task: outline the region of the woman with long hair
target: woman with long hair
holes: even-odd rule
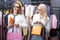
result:
[[[45,4],[40,4],[40,6],[39,4],[37,8],[37,12],[38,13],[34,14],[32,24],[34,28],[34,25],[39,25],[39,27],[41,23],[42,25],[42,29],[44,26],[47,30],[48,29],[47,31],[49,31],[49,22],[48,24],[49,18],[47,15],[46,6]],[[38,35],[32,34],[32,36],[31,40],[43,40],[43,37],[40,35],[36,36]]]
[[[22,30],[20,30],[24,27],[27,27],[28,26],[25,19],[24,15],[22,14],[22,10],[19,2],[17,1],[13,4],[10,14],[8,16],[8,33],[14,33],[12,34],[16,33],[21,34],[19,38],[21,39],[19,40],[22,40]],[[12,39],[10,38],[9,38],[7,39]],[[13,36],[14,36],[14,35],[13,34]],[[18,37],[18,36],[17,35],[17,37]]]

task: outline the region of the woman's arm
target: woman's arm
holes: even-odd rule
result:
[[[48,16],[47,19],[47,20],[42,21],[43,26],[44,26],[49,33],[50,30],[50,20]]]
[[[21,20],[20,18],[21,21],[19,23],[19,27],[28,27],[28,25],[24,16],[23,16]]]
[[[6,28],[11,28],[15,25],[13,24],[11,24],[10,21],[10,15],[8,15],[8,27]]]

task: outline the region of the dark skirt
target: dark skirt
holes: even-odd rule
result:
[[[55,29],[51,29],[50,32],[50,36],[53,37],[57,36],[57,30]]]

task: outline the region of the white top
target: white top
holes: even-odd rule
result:
[[[16,32],[16,28],[19,33],[21,31],[20,27],[28,27],[28,23],[27,25],[24,15],[16,15],[15,18],[15,24],[19,24],[19,27],[17,29],[14,25],[15,29],[14,27],[15,31],[13,32]],[[13,28],[9,28],[9,22],[10,17],[14,18],[14,16],[15,15],[11,14],[9,15],[8,16],[8,27],[9,29],[8,32],[12,32]]]
[[[34,25],[34,22],[38,21],[42,23],[45,28],[50,31],[50,26],[49,21],[49,17],[47,17],[48,21],[46,22],[44,18],[40,18],[40,14],[36,14],[33,16],[33,20],[31,24],[32,25]]]

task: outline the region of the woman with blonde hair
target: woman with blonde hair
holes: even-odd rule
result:
[[[40,6],[39,4],[37,8],[37,12],[38,13],[34,14],[32,24],[33,28],[35,24],[36,25],[40,25],[39,26],[42,24],[42,29],[44,26],[49,33],[50,28],[49,30],[49,17],[47,16],[46,5],[44,4],[40,4]],[[31,40],[43,40],[42,36],[40,35],[36,36],[38,35],[32,34],[32,36]],[[37,28],[35,31],[36,33]],[[42,35],[42,32],[41,33]]]
[[[23,27],[26,27],[29,26],[27,25],[24,15],[22,14],[22,10],[19,2],[15,2],[12,7],[10,14],[8,15],[8,27],[7,28],[8,28],[8,33],[13,33],[14,34],[17,33],[15,36],[13,35],[13,37],[10,35],[7,34],[7,40],[14,40],[14,38],[13,37],[18,37],[16,38],[17,40],[22,40],[22,30],[21,30]],[[17,34],[20,34],[20,37],[17,36]],[[11,37],[8,37],[8,36],[11,36]]]

